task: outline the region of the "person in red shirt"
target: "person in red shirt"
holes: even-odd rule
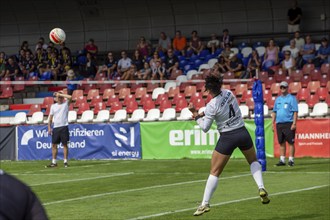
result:
[[[84,48],[86,50],[86,54],[88,51],[91,55],[96,56],[98,52],[98,47],[95,45],[94,40],[95,39],[89,39],[88,43],[86,44]]]

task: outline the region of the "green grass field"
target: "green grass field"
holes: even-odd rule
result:
[[[330,219],[330,159],[296,159],[296,167],[272,167],[278,159],[268,159],[268,171],[264,173],[264,180],[266,188],[269,192],[271,201],[269,205],[262,205],[258,196],[258,191],[245,160],[241,159],[231,159],[220,178],[218,187],[211,201],[211,211],[199,217],[191,216],[202,198],[205,184],[209,170],[209,160],[192,160],[188,159],[176,160],[151,160],[129,161],[124,160],[112,161],[70,161],[70,167],[65,169],[61,163],[58,168],[50,169],[43,168],[50,161],[17,162],[1,161],[0,167],[28,184],[38,196],[46,209],[50,219],[146,219],[266,219]]]

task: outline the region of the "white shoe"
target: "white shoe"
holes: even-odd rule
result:
[[[204,212],[209,212],[210,210],[210,205],[208,204],[204,204],[206,205],[200,205],[197,209],[193,215],[196,216],[202,215]]]

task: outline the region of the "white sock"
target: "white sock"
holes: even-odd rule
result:
[[[254,163],[251,163],[250,167],[251,173],[259,189],[262,188],[264,188],[263,180],[262,176],[262,172],[260,163],[256,161],[252,162]]]
[[[52,163],[55,164],[56,164],[56,159],[52,159]]]
[[[219,178],[210,174],[207,181],[205,188],[202,204],[202,205],[209,204],[209,202],[212,196],[216,189],[218,184],[218,180]]]
[[[284,164],[285,162],[285,156],[280,156],[280,162],[281,160]]]
[[[64,163],[67,163],[67,159],[64,159]]]
[[[289,161],[294,161],[294,157],[289,157]]]

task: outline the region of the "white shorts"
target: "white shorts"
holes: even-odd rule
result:
[[[293,33],[297,31],[300,31],[300,24],[296,24],[294,25],[288,24],[288,33]]]

